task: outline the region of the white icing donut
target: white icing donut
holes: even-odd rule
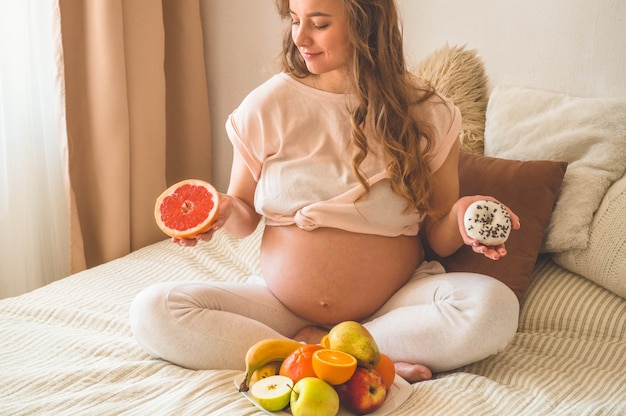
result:
[[[504,206],[497,202],[486,200],[483,200],[472,203],[465,212],[464,222],[468,236],[487,246],[495,246],[503,243],[508,239],[512,225],[510,217]]]

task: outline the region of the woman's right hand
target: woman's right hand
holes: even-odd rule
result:
[[[251,234],[257,227],[261,218],[260,214],[256,213],[254,205],[254,197],[257,183],[248,167],[238,151],[235,151],[233,155],[233,162],[231,170],[231,176],[227,194],[218,193],[219,201],[219,205],[218,214],[216,220],[208,231],[189,239],[172,239],[173,242],[183,246],[195,246],[198,241],[207,241],[211,240],[215,231],[224,228],[231,235],[237,238],[242,238]],[[233,216],[234,221],[227,222]]]
[[[226,194],[218,193],[219,201],[219,208],[216,219],[209,230],[203,233],[197,235],[191,238],[182,239],[173,237],[171,241],[181,246],[192,247],[196,245],[198,241],[210,241],[216,231],[222,228],[232,213],[233,205],[233,201],[232,197]]]

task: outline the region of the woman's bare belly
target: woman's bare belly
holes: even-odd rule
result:
[[[354,233],[332,228],[320,228],[313,231],[304,231],[295,226],[266,226],[261,247],[261,266],[263,275],[271,291],[291,311],[306,319],[321,325],[331,325],[346,320],[360,320],[370,315],[383,305],[411,276],[424,257],[418,237],[387,237]]]

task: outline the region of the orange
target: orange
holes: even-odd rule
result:
[[[374,369],[380,374],[383,380],[386,389],[388,389],[393,385],[395,378],[395,367],[393,362],[390,357],[382,353],[380,355],[380,360],[378,364]]]
[[[300,379],[307,377],[315,377],[315,373],[312,366],[312,357],[314,352],[322,348],[320,345],[314,344],[303,344],[303,346],[298,348],[285,358],[282,363],[279,371],[279,375],[286,376],[292,379],[295,385]]]
[[[219,204],[218,193],[212,185],[204,181],[195,179],[188,179],[171,186],[158,197],[155,206],[154,216],[158,226],[167,235],[177,238],[189,238],[208,231],[216,218]]]
[[[330,349],[321,349],[314,352],[312,362],[314,371],[317,377],[332,385],[338,385],[346,382],[352,377],[357,367],[357,361],[355,357],[342,351]]]
[[[324,348],[328,349],[330,348],[329,339],[329,334],[327,333],[325,334],[324,334],[320,341],[320,345]]]

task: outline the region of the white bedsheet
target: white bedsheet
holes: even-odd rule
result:
[[[166,241],[152,245],[115,261],[77,274],[25,295],[0,301],[0,415],[251,415],[262,414],[236,391],[232,381],[241,371],[190,371],[148,356],[134,341],[128,323],[128,307],[135,294],[150,283],[168,280],[243,280],[258,267],[259,230],[251,238],[239,241],[222,234],[212,242],[185,249]],[[520,330],[512,345],[500,354],[457,371],[437,375],[436,380],[415,384],[412,396],[394,414],[413,415],[626,415],[626,302],[612,293],[545,260],[536,270],[537,277],[529,292],[521,313]]]

